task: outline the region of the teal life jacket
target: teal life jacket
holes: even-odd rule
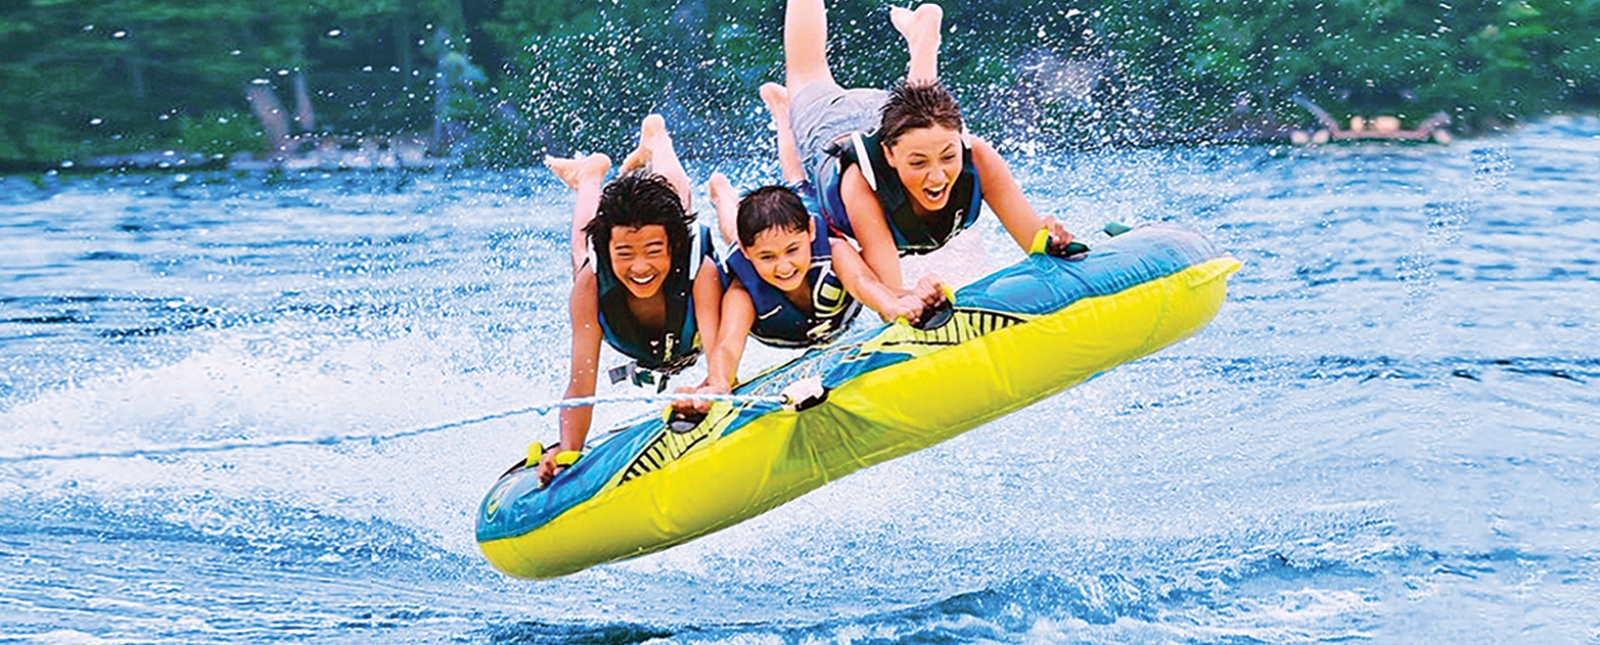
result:
[[[608,371],[613,383],[631,379],[637,385],[656,383],[656,375],[660,375],[658,390],[664,390],[668,377],[692,365],[702,351],[696,323],[693,296],[694,281],[704,259],[717,260],[708,227],[694,224],[690,229],[690,238],[676,254],[662,287],[666,302],[666,313],[663,328],[652,333],[639,325],[628,306],[629,291],[616,276],[608,253],[597,249],[594,255],[599,301],[599,320],[606,342],[634,361]]]
[[[814,232],[811,244],[811,261],[805,277],[811,296],[811,311],[807,313],[776,288],[763,280],[742,250],[734,250],[724,262],[725,275],[738,279],[750,296],[756,315],[749,334],[765,344],[781,347],[807,347],[828,342],[842,334],[860,310],[861,304],[848,294],[832,269],[831,250],[826,223],[820,215],[812,215]]]
[[[963,145],[961,170],[950,190],[951,194],[944,208],[926,218],[918,217],[913,210],[913,202],[893,168],[889,165],[876,132],[864,134],[858,132],[830,145],[827,151],[837,159],[836,163],[825,164],[819,169],[818,188],[820,207],[831,229],[840,235],[854,239],[854,232],[845,209],[840,189],[842,175],[852,166],[859,166],[868,184],[875,192],[900,255],[920,255],[939,249],[957,234],[973,225],[981,212],[982,190],[970,147]]]

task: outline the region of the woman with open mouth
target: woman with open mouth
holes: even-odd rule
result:
[[[833,79],[826,57],[827,24],[823,0],[791,0],[786,7],[784,38],[786,74],[784,86],[768,85],[762,92],[785,94],[800,158],[817,189],[821,209],[833,234],[854,240],[866,262],[882,282],[897,288],[904,287],[899,257],[936,251],[973,224],[986,202],[1019,245],[1030,250],[1043,230],[1048,248],[1064,248],[1073,238],[1056,220],[1038,215],[1027,201],[1003,159],[989,143],[965,132],[958,103],[936,78],[942,11],[937,5],[923,4],[915,10],[891,8],[891,22],[905,39],[911,52],[908,75],[889,90],[841,88]]]

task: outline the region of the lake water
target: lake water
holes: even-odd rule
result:
[[[1012,158],[1032,202],[1087,237],[1105,222],[1181,221],[1196,226],[1246,262],[1218,319],[1197,337],[941,445],[849,476],[749,522],[662,553],[542,583],[507,579],[483,562],[472,539],[476,504],[529,440],[554,437],[551,416],[452,424],[560,397],[566,370],[566,230],[572,199],[547,172],[204,174],[0,181],[0,633],[0,643],[950,643],[1600,643],[1600,118],[1550,119],[1501,136],[1437,146],[1130,150]],[[698,182],[723,168],[743,187],[776,176],[768,163],[698,161],[689,170]],[[986,216],[987,241],[996,265],[1020,257]],[[652,408],[622,405],[600,411],[601,423],[617,423]],[[752,349],[743,374],[786,354]]]

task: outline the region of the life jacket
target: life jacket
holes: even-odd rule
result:
[[[608,253],[597,249],[593,256],[599,296],[599,320],[606,342],[634,361],[608,371],[613,383],[630,379],[637,385],[656,383],[656,374],[661,375],[659,389],[665,388],[667,378],[692,364],[702,351],[696,324],[693,297],[694,280],[704,259],[709,257],[715,264],[717,259],[708,228],[703,225],[690,226],[689,241],[672,259],[672,266],[662,286],[666,307],[663,329],[653,335],[641,328],[628,307],[629,291],[616,276]]]
[[[830,145],[826,151],[838,161],[819,167],[818,190],[821,209],[831,229],[837,234],[854,239],[854,234],[840,192],[841,177],[852,166],[859,166],[868,184],[874,191],[883,210],[900,255],[920,255],[939,249],[958,233],[970,227],[981,213],[982,190],[970,147],[963,145],[961,170],[950,190],[951,195],[944,208],[924,219],[914,213],[912,200],[885,157],[878,134],[856,132]]]
[[[811,215],[815,231],[811,243],[811,262],[804,279],[810,290],[812,311],[807,313],[788,299],[785,294],[762,279],[751,262],[740,249],[733,251],[724,263],[725,273],[739,280],[750,296],[756,316],[749,334],[765,344],[781,347],[807,347],[828,342],[841,335],[860,310],[861,304],[848,294],[832,269],[831,250],[826,223],[820,215]]]

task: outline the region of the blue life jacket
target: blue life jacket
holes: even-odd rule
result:
[[[708,228],[703,225],[693,225],[690,230],[689,240],[672,260],[672,266],[662,286],[666,307],[664,328],[653,334],[641,328],[628,307],[629,291],[615,275],[608,252],[597,248],[594,256],[599,298],[599,321],[606,341],[620,352],[634,359],[632,363],[610,370],[612,383],[631,378],[636,385],[656,382],[650,371],[669,377],[692,364],[702,351],[696,324],[693,297],[694,280],[704,259],[709,258],[716,264],[717,259]],[[664,389],[667,380],[662,377],[659,388]]]
[[[749,334],[765,344],[781,347],[806,347],[828,342],[840,336],[860,310],[861,304],[848,294],[832,269],[831,250],[826,223],[820,215],[811,215],[815,231],[811,243],[811,262],[804,279],[810,290],[812,311],[807,313],[759,276],[754,266],[741,250],[734,250],[725,261],[725,272],[740,282],[750,296],[756,316]]]
[[[831,229],[838,234],[854,239],[854,233],[843,203],[840,187],[842,175],[853,165],[859,165],[868,184],[874,191],[886,216],[888,225],[900,255],[920,255],[939,249],[958,233],[972,226],[981,212],[982,190],[970,147],[963,146],[962,169],[953,185],[946,207],[924,219],[914,213],[911,199],[893,168],[888,163],[876,132],[864,134],[858,132],[829,146],[828,151],[837,161],[822,164],[818,169],[817,184],[821,209]]]

